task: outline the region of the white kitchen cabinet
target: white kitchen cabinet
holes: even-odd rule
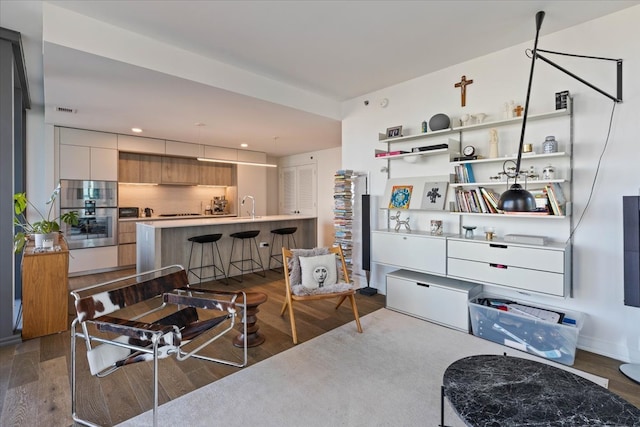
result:
[[[535,293],[563,297],[569,295],[571,279],[571,245],[553,243],[542,246],[518,244],[497,240],[489,241],[477,239],[464,239],[448,238],[447,259],[448,276],[507,288],[528,293]]]
[[[469,316],[467,306],[469,300],[481,292],[483,286],[462,281],[405,270],[397,270],[386,275],[387,290],[386,301],[386,308],[407,314],[465,332],[469,333]]]
[[[317,215],[317,164],[306,164],[297,166],[281,167],[279,177],[279,214],[292,214]]]
[[[112,246],[78,249],[69,251],[69,273],[80,273],[98,270],[110,269],[118,266],[118,246]]]
[[[117,148],[121,151],[141,153],[152,154],[165,154],[165,140],[161,139],[131,136],[132,135],[117,135]]]
[[[446,275],[446,255],[447,247],[446,238],[442,236],[434,236],[424,232],[410,232],[387,230],[376,230],[371,233],[372,262],[383,265],[425,273],[441,275]]]
[[[59,133],[59,175],[61,179],[102,180],[117,181],[118,162],[117,141],[116,135],[107,133],[67,128],[57,128]]]
[[[204,149],[202,145],[198,144],[180,142],[167,140],[165,143],[165,153],[168,155],[197,158],[203,157],[204,153]]]
[[[204,145],[204,157],[211,159],[225,160],[238,161],[238,150],[229,148],[219,147]]]

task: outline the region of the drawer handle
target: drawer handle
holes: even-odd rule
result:
[[[491,244],[488,246],[495,248],[507,249],[508,247],[507,245],[495,244]]]
[[[505,271],[508,267],[507,265],[499,264],[490,263],[490,267],[495,268],[501,269],[505,269]]]
[[[429,284],[417,282],[416,284],[419,286],[426,287],[427,287],[427,288],[431,286]]]

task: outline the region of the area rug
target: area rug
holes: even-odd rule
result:
[[[438,425],[440,421],[440,398],[443,373],[450,364],[463,357],[478,354],[504,354],[537,360],[574,372],[607,388],[608,380],[470,335],[386,309],[381,309],[362,318],[363,334],[359,334],[352,322],[169,402],[159,408],[160,426],[206,426],[221,425],[292,426],[381,426]],[[152,426],[151,410],[118,425],[123,426]],[[445,404],[445,423],[451,427],[465,426]]]

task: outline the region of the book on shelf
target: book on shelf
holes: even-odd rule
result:
[[[466,175],[467,181],[465,182],[471,183],[475,183],[475,177],[474,177],[472,165],[468,163],[464,164],[464,166],[466,171]]]
[[[402,154],[406,154],[409,152],[402,150],[394,150],[396,151],[381,152],[377,152],[375,153],[375,157],[387,157],[394,156]]]
[[[500,213],[503,211],[498,208],[498,206],[500,196],[492,189],[484,187],[479,187],[482,195],[487,203],[488,207],[492,213]]]
[[[545,190],[549,201],[550,209],[553,215],[562,216],[565,214],[566,200],[563,191],[561,187],[558,183],[552,183],[545,186]]]

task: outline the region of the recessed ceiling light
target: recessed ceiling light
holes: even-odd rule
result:
[[[132,132],[137,133],[141,133],[144,131],[140,128],[139,128],[133,127],[135,128],[131,128]]]
[[[240,146],[244,148],[247,148],[248,146],[248,144],[246,143],[241,143]]]

